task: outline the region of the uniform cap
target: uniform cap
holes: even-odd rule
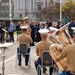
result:
[[[71,27],[71,28],[73,31],[74,34],[75,32],[75,27]]]
[[[27,26],[20,26],[21,29],[27,29],[29,27]]]
[[[57,31],[58,29],[54,27],[49,27],[49,30],[52,31]]]
[[[29,18],[27,16],[23,18],[23,20],[27,20]]]
[[[39,32],[41,34],[46,34],[50,31],[47,29],[40,29]]]

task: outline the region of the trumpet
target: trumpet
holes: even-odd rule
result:
[[[72,38],[70,36],[68,30],[68,24],[66,24],[66,25],[59,29],[49,36],[48,35],[48,40],[52,41],[54,43],[50,46],[49,50],[50,54],[53,59],[55,59],[55,57],[57,57],[60,53],[61,55],[61,53],[63,49],[66,45],[71,44],[74,42]],[[67,62],[68,62],[67,58],[62,59],[61,61],[57,62],[55,62],[59,69],[62,70],[67,70]]]

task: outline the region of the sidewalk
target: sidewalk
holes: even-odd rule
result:
[[[5,65],[5,75],[7,75],[14,74],[12,75],[16,74],[17,75],[17,74],[24,75],[36,75],[36,71],[34,66],[34,62],[37,58],[37,57],[35,53],[35,47],[31,47],[30,60],[31,58],[31,65],[30,70],[27,66],[23,65],[26,64],[24,62],[24,58],[22,56],[22,66],[20,68],[17,64],[17,68],[15,68],[16,62],[16,55],[15,55],[10,58],[6,60]],[[1,70],[2,72],[1,66],[2,68],[2,64],[0,64],[0,73],[2,73]],[[17,45],[16,43],[15,45]]]

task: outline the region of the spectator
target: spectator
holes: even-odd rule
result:
[[[32,46],[34,46],[35,35],[36,31],[36,27],[34,26],[34,22],[31,22],[30,27],[32,31],[31,30],[31,35],[33,42],[31,45]]]
[[[36,41],[37,42],[41,41],[41,37],[39,32],[38,32],[40,29],[40,24],[39,22],[36,26],[36,39],[35,37]]]
[[[10,24],[10,25],[8,29],[9,34],[10,38],[10,42],[14,42],[14,31],[16,27],[15,26],[15,25],[11,19]]]
[[[52,26],[52,22],[50,20],[47,27],[47,29],[50,29],[48,28]]]
[[[21,22],[18,22],[18,25],[16,27],[17,33],[17,37],[20,33],[21,35],[21,30],[20,25],[21,27]]]
[[[4,42],[4,30],[3,32],[2,27],[4,29],[5,26],[3,25],[1,19],[0,22],[0,41],[1,43]]]

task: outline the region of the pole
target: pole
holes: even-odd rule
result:
[[[12,9],[11,11],[12,7],[11,4],[11,0],[9,0],[9,17],[11,21],[12,19]]]
[[[60,22],[62,22],[62,0],[60,0]]]
[[[2,58],[3,61],[2,66],[2,75],[5,75],[5,61],[4,63],[5,59],[5,50],[6,48],[4,46]]]

